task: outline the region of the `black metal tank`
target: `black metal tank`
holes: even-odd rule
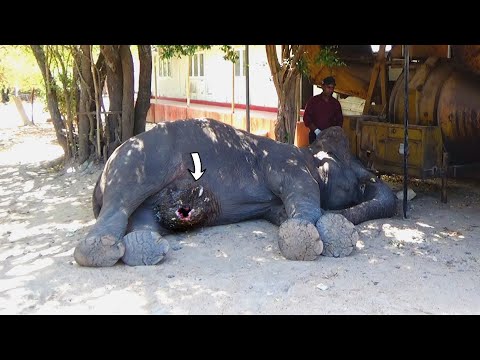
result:
[[[463,164],[475,162],[480,162],[480,76],[464,65],[457,63],[450,59],[432,57],[416,68],[414,63],[410,71],[409,92],[409,125],[437,126],[441,128],[444,146],[444,150],[448,152],[451,162],[457,164]],[[404,77],[401,73],[392,90],[389,103],[389,120],[395,123],[403,123],[404,111]]]

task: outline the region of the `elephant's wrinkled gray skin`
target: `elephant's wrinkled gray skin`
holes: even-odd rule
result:
[[[325,210],[333,210],[340,213],[355,224],[371,219],[393,216],[395,209],[395,197],[390,189],[361,166],[348,152],[348,142],[341,128],[335,127],[323,131],[317,141],[308,148],[302,149],[248,133],[211,119],[191,119],[159,124],[154,128],[130,139],[119,147],[108,160],[93,192],[93,209],[97,220],[85,239],[78,244],[74,252],[75,261],[82,266],[112,266],[120,259],[130,265],[151,265],[159,262],[168,250],[168,242],[159,236],[196,227],[226,224],[257,218],[264,218],[280,226],[280,250],[287,259],[314,260],[322,253],[323,243],[315,226]],[[196,182],[188,170],[194,170],[191,153],[199,152],[205,174]]]

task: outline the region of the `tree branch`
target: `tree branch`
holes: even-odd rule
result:
[[[293,80],[297,78],[299,71],[297,64],[300,59],[303,55],[305,50],[304,45],[299,45],[301,46],[293,46],[292,49],[293,53],[293,57],[290,71],[289,71],[285,80],[285,87],[288,88]]]
[[[293,48],[293,54],[294,54],[292,62],[293,67],[297,68],[298,61],[299,61],[305,52],[305,45],[295,45]]]
[[[281,94],[280,83],[278,76],[280,69],[280,65],[278,61],[275,45],[266,45],[266,50],[267,58],[271,72],[276,91],[278,96]]]
[[[281,45],[282,51],[282,60],[288,59],[290,53],[290,49],[288,45]],[[283,66],[283,63],[282,64]]]

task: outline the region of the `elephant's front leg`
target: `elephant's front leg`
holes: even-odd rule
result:
[[[288,219],[281,224],[279,230],[279,246],[280,250],[285,257],[290,260],[316,260],[323,250],[323,244],[318,231],[315,225],[322,214],[320,207],[320,193],[318,183],[306,172],[302,172],[293,178],[288,173],[282,172],[283,178],[277,182],[271,182],[272,190],[277,193],[283,202]]]
[[[288,260],[316,260],[323,250],[323,243],[315,225],[306,220],[298,218],[289,218],[279,227],[279,246],[282,253]]]

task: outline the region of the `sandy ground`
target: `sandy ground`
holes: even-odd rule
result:
[[[278,228],[265,221],[253,221],[203,229],[168,238],[173,248],[161,264],[149,267],[129,267],[120,262],[112,268],[81,268],[74,261],[72,255],[75,246],[85,235],[94,222],[91,206],[91,193],[100,170],[96,165],[85,169],[61,169],[55,161],[63,153],[55,141],[52,125],[45,123],[45,117],[36,116],[38,127],[20,127],[15,111],[0,104],[0,314],[480,314],[480,184],[473,182],[451,182],[449,188],[449,203],[441,204],[437,183],[410,182],[417,195],[411,202],[407,221],[398,214],[395,218],[370,221],[357,226],[361,239],[352,255],[339,259],[322,257],[312,262],[297,262],[285,260],[278,249]],[[398,189],[402,184],[391,182]]]

